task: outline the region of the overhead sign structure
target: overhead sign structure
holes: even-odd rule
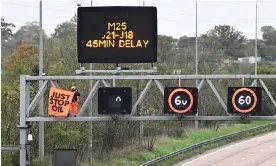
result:
[[[157,61],[157,7],[141,7],[115,6],[113,7],[78,7],[78,14],[77,28],[78,62],[80,63],[152,63]]]
[[[164,92],[164,113],[167,114],[195,114],[197,113],[198,101],[198,89],[195,87],[165,87]]]
[[[256,113],[261,111],[262,95],[262,91],[261,87],[228,87],[228,113],[233,114],[243,114]]]
[[[132,105],[132,89],[128,87],[102,87],[98,89],[98,113],[101,114],[129,114],[131,113]]]
[[[49,92],[48,107],[48,115],[53,116],[60,117],[64,117],[68,115],[70,107],[70,105],[74,95],[74,92],[68,91],[66,90],[53,87],[51,87]]]

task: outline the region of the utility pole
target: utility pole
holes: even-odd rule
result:
[[[195,72],[197,76],[198,74],[198,19],[197,4],[197,0],[196,1],[196,46],[195,55],[196,53],[195,62]],[[197,130],[198,126],[198,122],[196,119],[195,123],[195,127]],[[196,86],[198,86],[198,81],[196,78]],[[198,116],[198,113],[195,115]]]
[[[88,159],[89,165],[92,165],[93,153],[93,122],[91,122],[93,121],[89,122],[89,139],[88,154]],[[89,115],[92,116],[93,112],[93,108],[92,99],[91,101]],[[93,86],[93,80],[90,80],[90,91],[92,90]],[[94,69],[93,68],[93,66],[91,62],[90,64],[90,70]],[[91,0],[91,8],[93,5],[93,1]],[[92,73],[89,74],[92,75]]]
[[[40,18],[39,16],[40,22],[40,28],[39,45],[39,76],[42,76],[43,74],[43,37],[42,20],[42,0],[40,0]],[[41,161],[43,161],[44,157],[44,122],[39,122],[39,156]],[[42,95],[42,97],[39,104],[39,114],[40,116],[44,116],[44,98]],[[41,88],[43,84],[43,80],[39,80],[39,89]]]
[[[257,57],[258,53],[257,44],[258,40],[257,42],[257,33],[258,29],[257,25],[257,21],[258,7],[258,0],[256,0],[256,15],[255,20],[256,18],[255,23],[255,75],[257,75]],[[256,81],[256,85],[257,87],[257,83]]]
[[[139,128],[139,140],[140,144],[143,137],[143,129],[144,125],[143,127],[143,121],[138,122],[140,123]],[[139,103],[141,104],[139,108],[139,105],[137,105],[137,112],[138,116],[141,116],[141,111],[138,110],[143,110],[143,103]],[[137,91],[137,100],[139,96],[138,94],[140,91],[139,87],[140,81],[141,80],[138,80]],[[145,0],[143,0],[143,6],[145,6]],[[143,85],[143,80],[141,81],[142,83]]]

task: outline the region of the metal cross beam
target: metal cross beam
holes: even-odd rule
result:
[[[200,91],[204,84],[204,80],[201,80],[197,87],[199,91]]]
[[[164,97],[164,88],[162,84],[159,80],[154,80],[154,81],[158,87]]]
[[[276,102],[273,97],[269,91],[267,87],[261,78],[260,80],[259,80],[265,91],[269,97],[276,109]]]
[[[152,82],[152,80],[150,80],[146,85],[146,86],[140,95],[138,99],[132,108],[131,116],[132,115],[134,115],[137,111],[136,107],[137,109],[137,107],[142,101],[149,89]]]
[[[257,82],[257,79],[254,79],[254,80],[250,86],[255,86]]]
[[[1,151],[16,151],[20,150],[20,146],[18,144],[17,146],[13,145],[2,145],[1,147]]]
[[[192,121],[197,120],[212,121],[216,120],[217,121],[236,121],[241,120],[241,116],[185,116],[181,117],[177,116],[119,116],[115,119],[121,121],[181,121]],[[32,117],[26,118],[26,121],[34,122],[38,121],[51,122],[62,121],[66,122],[75,121],[92,121],[96,122],[107,121],[114,121],[112,117],[108,116],[103,116],[101,117],[71,117],[67,118],[57,117]],[[276,120],[276,116],[250,116],[246,118],[249,120]]]
[[[193,80],[197,79],[199,80],[210,79],[208,80],[217,79],[267,79],[276,79],[276,75],[115,75],[111,76],[26,76],[26,80],[77,80],[114,80],[112,79],[121,80],[142,80],[140,79],[149,80],[179,80],[177,79],[186,80]]]
[[[102,80],[102,84],[103,83],[105,87],[111,87],[110,83],[108,81],[104,80]]]
[[[50,80],[51,85],[56,88],[60,88],[60,87],[57,82],[57,81]]]
[[[152,73],[156,73],[157,71],[157,69],[149,69],[145,70],[145,69],[143,70],[77,70],[75,71],[77,75],[85,74],[96,73],[109,73],[113,74],[124,73],[147,73],[151,74]]]
[[[40,88],[38,92],[29,106],[27,110],[26,115],[27,115],[33,111],[40,100],[44,94],[47,88],[48,80],[44,82],[41,88]]]
[[[222,106],[225,112],[229,115],[229,113],[227,111],[227,106],[220,95],[217,90],[213,84],[210,80],[207,80],[207,82],[211,88],[218,100]]]
[[[93,87],[91,91],[83,104],[77,116],[79,117],[79,116],[83,114],[84,110],[85,111],[93,97],[96,93],[99,87],[100,81],[98,80]]]

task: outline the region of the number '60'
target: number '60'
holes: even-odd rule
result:
[[[251,98],[250,96],[245,96],[247,97],[243,96],[241,96],[238,98],[238,102],[241,106],[242,105],[246,103],[248,106],[250,104],[252,99]]]

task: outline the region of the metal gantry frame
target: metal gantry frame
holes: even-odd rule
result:
[[[276,103],[274,98],[269,91],[263,80],[264,79],[276,79],[276,75],[132,75],[94,76],[36,76],[20,75],[20,123],[19,127],[20,129],[20,166],[26,166],[26,141],[27,127],[26,122],[43,122],[66,121],[114,121],[113,117],[107,115],[101,116],[92,116],[84,117],[82,116],[89,106],[90,102],[97,92],[98,88],[102,85],[109,88],[112,85],[107,81],[112,81],[115,87],[115,80],[147,80],[148,82],[135,103],[132,108],[132,114],[119,116],[115,120],[126,121],[158,121],[197,120],[215,120],[219,121],[232,120],[241,120],[241,116],[232,116],[227,113],[227,108],[226,104],[212,82],[212,80],[225,79],[237,79],[242,80],[243,86],[245,79],[255,79],[250,86],[254,86],[258,80],[272,102],[276,110]],[[180,118],[179,116],[134,116],[137,110],[137,106],[141,103],[150,88],[152,83],[156,84],[162,95],[164,95],[164,88],[160,80],[178,80],[181,86],[181,80],[198,80],[200,81],[197,87],[200,90],[206,81],[207,82],[228,116],[185,116]],[[30,117],[30,113],[34,111],[36,106],[44,95],[49,84],[55,87],[59,87],[57,80],[95,80],[93,87],[81,107],[77,117],[61,118],[63,117]],[[42,85],[31,102],[30,99],[30,81],[43,81]],[[249,116],[248,120],[276,120],[276,116]]]

